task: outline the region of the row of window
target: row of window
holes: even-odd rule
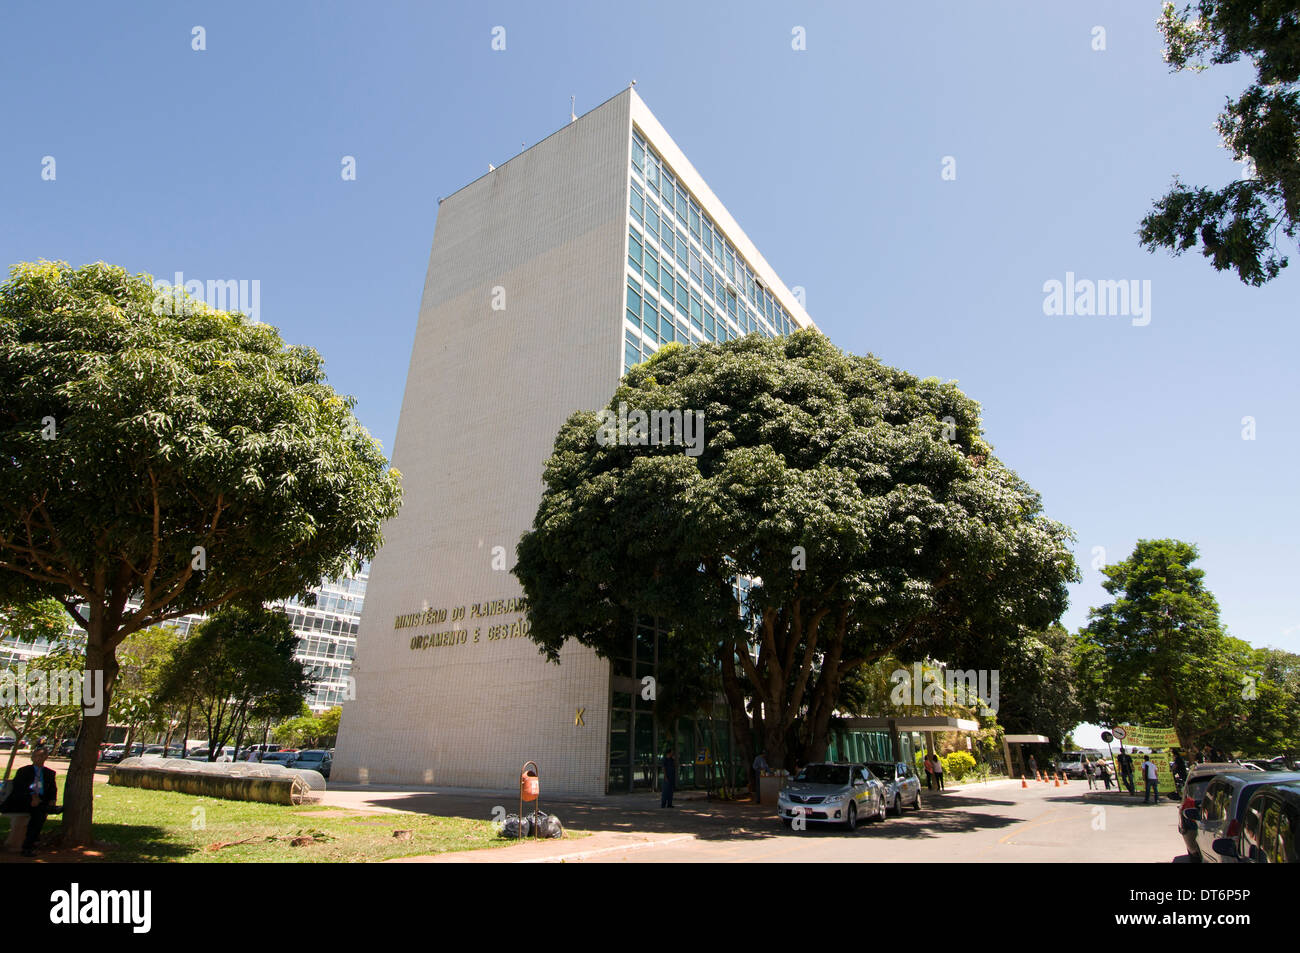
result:
[[[308,613],[295,607],[287,607],[285,611],[289,618],[291,626],[296,632],[320,632],[326,634],[356,637],[359,627],[359,623],[340,618],[332,618]]]
[[[335,639],[311,636],[299,638],[297,653],[307,659],[326,658],[338,658],[351,660],[355,655],[355,641]]]
[[[768,333],[789,334],[795,326],[789,314],[761,282],[723,233],[677,180],[669,168],[634,129],[632,149],[632,182],[629,214],[642,230],[660,243],[666,255],[671,253],[709,293],[720,299],[724,292],[724,281],[736,295],[744,297],[744,304],[766,320]]]

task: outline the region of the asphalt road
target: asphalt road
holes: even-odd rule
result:
[[[852,835],[828,826],[809,824],[806,832],[787,831],[775,825],[769,833],[753,838],[683,839],[627,854],[612,851],[570,861],[668,863],[699,862],[745,863],[766,862],[889,862],[996,863],[1169,862],[1183,859],[1184,851],[1177,829],[1177,803],[1166,799],[1155,805],[1144,805],[1140,796],[1112,793],[1088,793],[1085,782],[1058,788],[1039,783],[1024,790],[1014,781],[976,785],[923,798],[923,810],[862,825]]]

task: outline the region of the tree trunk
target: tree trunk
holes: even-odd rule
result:
[[[112,693],[118,671],[118,666],[112,652],[104,648],[102,636],[104,627],[103,609],[94,608],[91,614],[91,630],[88,634],[86,653],[87,670],[103,672],[103,701],[99,714],[91,715],[84,712],[76,746],[68,770],[64,790],[64,807],[61,840],[63,846],[83,847],[92,844],[93,796],[94,773],[98,759],[99,746],[107,732]]]

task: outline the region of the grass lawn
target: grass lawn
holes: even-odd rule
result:
[[[107,843],[104,849],[81,855],[80,859],[119,862],[162,862],[231,863],[264,862],[372,862],[391,858],[494,847],[508,849],[511,842],[498,836],[492,821],[437,817],[420,814],[369,814],[330,807],[273,805],[95,784],[95,841]],[[59,831],[62,819],[52,815],[42,832],[42,842]],[[0,836],[8,834],[9,820],[0,818]],[[60,851],[41,851],[48,859],[56,860]],[[394,837],[394,831],[411,831],[409,839]]]

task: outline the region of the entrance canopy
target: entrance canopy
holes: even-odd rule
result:
[[[897,718],[875,717],[858,717],[842,719],[840,723],[847,731],[878,731],[921,732],[925,733],[958,731],[963,732],[973,732],[979,730],[979,723],[975,720],[936,715],[937,716],[917,716]]]
[[[1005,742],[1009,744],[1048,744],[1050,739],[1045,736],[1033,734],[1008,734],[1004,736]]]

